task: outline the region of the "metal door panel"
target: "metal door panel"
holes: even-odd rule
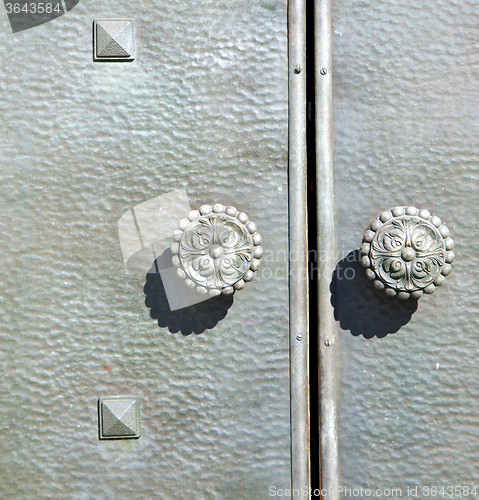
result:
[[[476,103],[479,96],[478,75],[478,10],[476,2],[447,2],[442,0],[410,2],[344,0],[333,5],[334,103],[336,126],[335,186],[338,236],[338,260],[342,278],[337,280],[336,311],[342,330],[339,335],[339,394],[338,398],[339,485],[351,488],[388,489],[399,488],[406,497],[408,488],[418,487],[418,497],[425,497],[424,487],[458,486],[473,488],[477,483],[477,409],[479,373],[476,362],[477,340],[477,295],[478,189],[479,112]],[[398,205],[413,205],[430,210],[446,222],[456,243],[456,258],[452,273],[443,287],[416,303],[395,301],[379,294],[366,279],[355,252],[370,221],[382,211]]]
[[[233,4],[221,1],[140,3],[84,0],[66,15],[39,27],[12,35],[3,10],[0,73],[2,130],[0,135],[1,223],[0,360],[3,376],[0,392],[0,497],[41,499],[168,498],[260,498],[271,487],[288,488],[291,482],[287,252],[288,248],[287,135],[287,32],[285,3],[257,0]],[[118,219],[133,206],[176,189],[186,189],[192,207],[217,202],[235,205],[254,219],[264,239],[263,272],[224,309],[224,318],[211,319],[211,309],[198,307],[194,317],[188,309],[167,320],[174,334],[145,307],[146,293],[154,303],[158,298],[143,273],[130,273],[123,265],[117,227]],[[141,397],[142,438],[126,441],[99,441],[96,404],[99,396],[134,393]],[[92,60],[92,21],[97,18],[134,18],[136,27],[136,59],[130,63],[97,63]]]

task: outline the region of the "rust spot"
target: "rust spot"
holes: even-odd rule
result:
[[[45,252],[44,251],[43,256],[48,256],[53,254],[50,252]]]
[[[410,398],[405,398],[405,402],[407,403],[410,402]]]
[[[103,365],[103,366],[106,370],[107,371],[112,370],[114,362],[111,362],[111,363],[107,365]]]
[[[433,416],[433,420],[435,423],[439,423],[438,422],[437,418]]]

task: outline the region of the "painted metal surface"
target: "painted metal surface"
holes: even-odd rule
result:
[[[229,2],[96,2],[84,0],[67,15],[41,26],[12,36],[6,14],[0,13],[1,38],[0,53],[1,116],[0,205],[1,215],[0,363],[3,375],[0,391],[0,489],[2,498],[43,499],[165,498],[246,499],[267,497],[269,487],[291,488],[290,352],[288,258],[288,124],[287,3],[255,0],[233,5]],[[249,214],[261,230],[265,246],[262,266],[252,285],[233,297],[219,297],[172,313],[167,307],[161,280],[157,272],[133,274],[124,267],[116,223],[127,211],[151,198],[180,189],[185,189],[192,207],[221,200]],[[97,399],[104,394],[137,394],[142,400],[142,438],[135,440],[98,440]],[[136,59],[128,64],[94,62],[92,56],[92,21],[103,18],[135,19]]]
[[[477,485],[479,374],[477,366],[477,332],[479,212],[479,109],[475,104],[479,97],[479,7],[476,1],[421,0],[413,2],[342,0],[333,4],[333,27],[335,140],[335,196],[337,207],[338,249],[334,296],[336,317],[342,329],[338,337],[340,353],[338,423],[340,485],[350,488],[389,489],[400,488],[404,499],[408,488],[418,487],[418,498],[426,498],[427,488],[459,486],[461,499]],[[364,229],[385,207],[410,205],[439,214],[454,235],[456,256],[454,270],[443,287],[418,301],[391,299],[376,291],[361,267],[359,249]]]
[[[290,353],[291,369],[290,373],[291,413],[292,490],[300,490],[306,488],[308,494],[304,497],[309,498],[310,476],[309,419],[309,362],[308,287],[307,265],[308,261],[307,222],[307,163],[306,140],[306,76],[308,68],[306,66],[306,6],[304,0],[290,0],[288,4],[289,76],[289,184],[289,272],[290,288],[289,305]]]
[[[335,269],[336,241],[334,206],[334,189],[333,108],[332,97],[333,85],[331,23],[331,0],[316,0],[314,4],[314,18],[315,112],[316,192],[317,251],[315,261],[317,265],[317,304],[319,380],[320,465],[321,487],[332,500],[338,498],[338,458],[337,425],[337,330],[331,298],[331,277]]]

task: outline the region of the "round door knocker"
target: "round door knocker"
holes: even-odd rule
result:
[[[261,236],[257,232],[256,225],[250,221],[246,214],[238,211],[235,207],[216,204],[214,206],[204,205],[198,210],[191,211],[186,218],[180,221],[179,228],[173,234],[173,243],[171,247],[172,261],[177,268],[177,273],[179,277],[184,279],[188,287],[195,288],[198,293],[213,296],[221,294],[230,295],[236,291],[244,288],[246,282],[250,282],[260,266],[260,259],[263,253]]]
[[[385,211],[372,221],[364,234],[361,249],[361,262],[369,279],[374,280],[374,286],[390,296],[397,296],[401,299],[419,299],[424,293],[430,294],[445,281],[445,277],[451,273],[455,255],[453,251],[454,243],[449,234],[449,229],[444,225],[439,217],[433,215],[427,210],[411,207],[400,206]]]

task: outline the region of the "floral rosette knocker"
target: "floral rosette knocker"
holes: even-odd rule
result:
[[[399,206],[385,211],[370,223],[369,228],[365,231],[361,248],[361,263],[366,269],[366,276],[373,281],[376,288],[384,291],[389,296],[397,296],[401,299],[418,299],[424,294],[431,294],[444,283],[445,279],[451,272],[455,255],[453,251],[454,241],[449,235],[449,230],[439,217],[433,215],[427,210],[414,207]]]
[[[260,259],[263,253],[261,236],[257,232],[256,225],[250,221],[246,214],[238,211],[235,207],[216,204],[214,206],[204,205],[198,210],[191,211],[186,218],[179,221],[179,227],[173,234],[173,244],[171,245],[172,261],[177,270],[178,276],[183,279],[188,287],[195,288],[198,293],[213,297],[220,294],[231,295],[237,290],[243,289],[246,283],[252,281],[254,274],[260,267]]]

